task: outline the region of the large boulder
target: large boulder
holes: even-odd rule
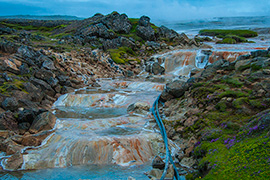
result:
[[[163,91],[161,95],[161,100],[165,101],[169,100],[173,98],[178,98],[184,95],[185,91],[188,89],[188,85],[187,83],[180,80],[176,80],[172,82],[166,84],[166,88]]]
[[[49,130],[53,129],[56,122],[56,117],[52,113],[48,111],[49,112],[45,112],[38,115],[34,120],[29,130],[30,133],[37,133],[41,131],[48,130]]]
[[[130,31],[132,27],[132,26],[129,20],[127,15],[125,14],[120,14],[116,12],[113,12],[102,19],[101,22],[105,25],[110,29],[117,33],[121,33],[128,34]]]
[[[152,41],[156,40],[155,35],[155,30],[150,26],[144,27],[146,26],[140,26],[138,25],[136,29],[136,34],[144,40],[147,40]]]
[[[2,65],[1,69],[5,71],[5,70],[18,75],[20,72],[20,71],[17,67],[15,63],[8,59],[4,59],[1,64],[2,64],[1,67]]]
[[[172,40],[179,36],[179,34],[175,31],[164,26],[162,26],[157,29],[157,34],[159,38],[164,38],[170,40]]]
[[[160,63],[155,62],[154,63],[150,63],[146,66],[145,71],[151,73],[155,74],[153,75],[164,74],[165,70],[166,69],[159,64]]]
[[[141,18],[140,16],[139,22],[139,26],[143,26],[146,27],[150,26],[150,18],[146,16],[142,16]]]
[[[100,23],[96,24],[93,24],[82,30],[81,34],[84,36],[95,36],[107,39],[112,39],[117,37],[117,36],[113,31],[108,29],[104,24]]]

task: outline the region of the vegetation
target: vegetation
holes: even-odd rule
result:
[[[127,58],[130,57],[136,57],[136,55],[134,51],[130,48],[126,47],[120,47],[117,49],[109,49],[108,52],[110,52],[111,57],[115,63],[120,64],[124,64],[129,61],[139,61],[138,59],[132,58]]]
[[[230,30],[214,29],[203,29],[205,30],[200,30],[199,33],[200,35],[213,36],[222,36],[233,35],[241,37],[250,38],[250,37],[254,37],[258,36],[257,32],[256,32],[249,30]]]
[[[253,41],[249,41],[245,38],[255,37],[258,36],[257,32],[252,31],[248,30],[229,30],[215,29],[211,30],[209,29],[206,29],[199,31],[200,36],[201,35],[211,36],[215,36],[222,39],[221,41],[217,41],[218,44],[228,44],[245,43],[253,43]],[[204,39],[200,38],[199,40],[197,37],[197,41],[204,41]]]

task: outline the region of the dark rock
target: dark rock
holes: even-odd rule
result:
[[[176,80],[172,82],[166,84],[166,88],[163,91],[161,95],[161,100],[169,100],[172,98],[170,97],[178,98],[184,95],[185,91],[189,88],[188,87],[185,82],[178,80]]]
[[[225,63],[229,62],[226,60],[220,59],[222,60],[215,61],[213,64],[206,66],[204,71],[202,71],[201,77],[206,78],[210,78],[215,75],[217,70],[220,69],[222,69],[222,67],[224,64]],[[227,64],[227,66],[230,66],[230,64]],[[225,69],[225,66],[224,67]]]
[[[32,100],[25,99],[21,99],[18,101],[20,106],[27,108],[32,108],[30,109],[38,108],[39,107],[39,103],[31,101]]]
[[[62,86],[66,86],[64,85],[69,86],[71,86],[71,83],[68,76],[60,75],[61,76],[57,76],[58,81],[59,79],[59,84]]]
[[[105,25],[110,29],[117,33],[121,33],[128,34],[130,31],[132,27],[132,26],[129,20],[127,15],[125,14],[120,14],[116,12],[115,12],[108,15],[101,20],[101,22]]]
[[[34,120],[29,130],[30,133],[36,133],[41,131],[53,129],[56,122],[56,118],[52,113],[48,111],[49,112],[45,112],[38,115]]]
[[[37,78],[48,82],[50,78],[54,78],[55,77],[54,73],[51,73],[53,72],[48,70],[42,69],[40,69],[34,72],[34,76]]]
[[[160,63],[155,62],[154,63],[150,63],[146,66],[145,71],[148,72],[155,74],[155,75],[160,74],[164,74],[165,70],[165,68],[160,65],[158,64]]]
[[[61,94],[64,94],[72,92],[75,90],[71,87],[63,86],[61,90]]]
[[[175,31],[164,26],[162,26],[157,29],[157,34],[159,38],[164,38],[170,40],[172,40],[179,36],[179,34]]]
[[[237,58],[237,60],[244,60],[252,58],[250,57],[252,56],[248,54],[246,55],[242,55]]]
[[[54,62],[50,59],[48,58],[45,60],[44,61],[42,64],[42,68],[44,68],[48,70],[56,70],[55,65],[54,67]]]
[[[165,70],[165,68],[160,65],[160,64],[156,62],[152,64],[152,73],[156,75],[159,74],[164,74]]]
[[[33,66],[40,65],[37,63],[36,65],[36,61],[35,63],[36,59],[41,55],[35,51],[31,48],[27,46],[22,46],[18,48],[17,53],[24,61],[26,63],[31,66]]]
[[[162,170],[165,168],[165,164],[163,160],[161,160],[163,159],[158,156],[156,156],[152,162],[152,167],[155,168]]]
[[[57,78],[51,77],[48,79],[47,80],[47,81],[51,87],[55,88],[58,84],[59,82]]]
[[[16,30],[8,27],[0,27],[0,35],[6,35],[11,34],[15,32],[16,32]]]
[[[121,45],[122,46],[129,47],[133,49],[134,49],[135,45],[136,46],[134,42],[132,40],[125,37],[119,37],[119,41]]]
[[[12,77],[10,77],[7,73],[3,73],[1,74],[5,81],[10,82],[12,82],[13,81]]]
[[[100,23],[96,24],[93,24],[89,26],[88,27],[83,29],[81,33],[84,36],[95,36],[107,39],[112,39],[117,37],[117,35],[112,31],[107,28],[104,24]]]
[[[7,110],[16,111],[18,108],[18,104],[19,106],[17,99],[13,97],[7,97],[2,103],[2,105],[3,109]]]
[[[24,63],[19,67],[20,73],[21,75],[30,74],[30,70],[28,65],[25,63]]]
[[[15,118],[13,113],[10,111],[6,111],[8,112],[5,112],[1,114],[0,115],[0,130],[8,130],[15,131],[16,133],[18,125],[16,118]]]
[[[24,109],[23,111],[19,111],[18,116],[18,122],[21,123],[28,122],[26,123],[32,124],[32,123],[39,113],[39,110],[34,108],[32,109]]]
[[[23,134],[28,131],[31,125],[29,125],[31,124],[27,122],[23,122],[18,124],[19,133],[22,134]]]
[[[102,44],[103,51],[104,49],[105,51],[109,49],[116,49],[121,46],[119,39],[120,38],[116,38],[116,39],[109,40],[105,40]]]
[[[19,47],[16,44],[9,41],[5,42],[0,42],[0,51],[5,52],[3,53],[8,53],[13,54],[11,53],[16,53]]]
[[[251,54],[252,57],[262,57],[266,56],[270,54],[269,51],[265,50],[258,50],[256,51],[252,51]]]
[[[155,36],[155,32],[153,28],[150,26],[144,27],[146,26],[137,26],[136,30],[136,34],[144,40],[147,40],[152,41],[156,40]]]
[[[143,26],[146,27],[150,26],[150,18],[146,16],[142,16],[141,18],[140,16],[139,22],[139,26]]]
[[[26,99],[31,100],[31,98],[28,93],[25,92],[20,90],[13,90],[11,91],[13,96],[13,97],[17,99],[17,100]]]
[[[131,77],[135,75],[134,74],[132,71],[128,70],[125,72],[125,76],[127,77]]]
[[[25,89],[29,94],[29,95],[32,99],[32,101],[37,102],[41,102],[42,98],[43,100],[44,94],[42,91],[41,87],[39,86],[37,87],[36,86],[29,82],[25,82],[27,83],[23,83],[23,85]],[[39,87],[40,87],[39,89],[38,87]]]
[[[147,41],[145,44],[145,45],[154,49],[157,50],[161,48],[161,46],[158,42],[152,41]]]
[[[30,82],[34,84],[35,86],[39,86],[43,89],[44,93],[50,95],[50,96],[54,96],[55,94],[55,92],[49,84],[42,80],[31,77],[30,80]]]

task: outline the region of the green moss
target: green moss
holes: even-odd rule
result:
[[[12,96],[11,91],[16,89],[19,90],[24,91],[22,92],[29,93],[27,92],[26,92],[24,88],[23,83],[25,83],[25,81],[21,81],[16,79],[11,82],[4,82],[2,86],[0,86],[0,93],[7,96],[11,96],[11,94]]]
[[[249,104],[254,108],[265,108],[265,107],[261,100],[249,100]]]
[[[67,26],[68,25],[64,25],[64,24],[53,27],[37,26],[31,26],[33,25],[26,26],[22,26],[18,24],[14,24],[10,23],[1,22],[1,24],[7,27],[8,27],[18,30],[31,30],[46,31],[54,31],[52,30],[63,28]]]
[[[247,38],[251,37],[255,37],[258,36],[257,32],[248,30],[230,30],[214,29],[203,29],[205,30],[200,30],[199,33],[201,35],[216,36],[220,35],[223,36],[230,35],[234,35]]]
[[[225,112],[227,107],[226,103],[227,102],[222,100],[216,104],[215,108],[221,112]]]
[[[225,90],[229,90],[230,88],[230,87],[224,84],[215,84],[212,86],[216,88],[215,89]]]
[[[231,85],[233,87],[242,87],[244,83],[239,81],[239,79],[238,78],[234,78],[228,77],[220,80],[222,81],[220,82],[225,83]]]
[[[135,60],[140,61],[137,59],[128,59],[123,57],[125,56],[129,56],[133,57],[137,55],[135,53],[131,48],[125,47],[121,47],[117,49],[111,49],[107,50],[110,52],[111,57],[115,63],[120,64],[124,64],[129,61],[133,61]]]
[[[219,98],[228,97],[238,98],[241,97],[246,97],[249,95],[247,93],[240,91],[226,90],[228,91],[225,91],[218,95]]]
[[[250,66],[253,71],[256,71],[262,69],[262,66],[260,65],[255,64],[251,64]]]
[[[243,97],[235,99],[232,103],[233,107],[238,109],[242,108],[243,105],[247,103],[248,103],[248,98],[246,97]]]
[[[235,40],[237,42],[247,42],[249,41],[245,38],[240,36],[234,35],[227,35],[223,38],[225,39],[226,38],[231,38]]]
[[[226,38],[221,41],[216,42],[219,44],[236,44],[237,43],[235,39],[231,38]]]

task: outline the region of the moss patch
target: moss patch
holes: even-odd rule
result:
[[[115,63],[120,64],[124,64],[128,62],[129,61],[134,61],[134,60],[139,62],[141,61],[135,58],[126,58],[129,57],[135,57],[136,55],[134,51],[130,48],[126,47],[121,47],[117,49],[109,49],[108,52],[110,52],[111,57]]]
[[[247,38],[251,37],[255,37],[258,36],[257,32],[248,30],[231,30],[215,29],[203,29],[205,30],[200,30],[199,33],[200,35],[215,36],[222,36],[233,35]]]

